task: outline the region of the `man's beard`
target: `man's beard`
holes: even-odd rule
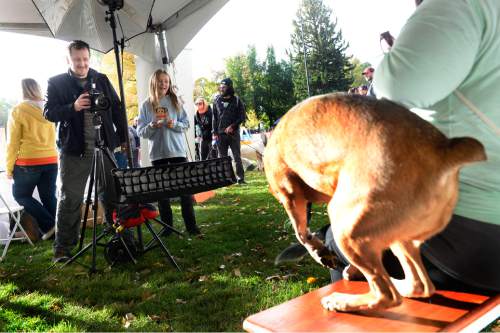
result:
[[[233,95],[234,95],[234,88],[230,87],[228,87],[224,92],[222,95],[224,97],[229,97]]]

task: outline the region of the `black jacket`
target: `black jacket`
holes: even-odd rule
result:
[[[212,130],[213,114],[211,106],[208,106],[208,108],[203,117],[197,112],[195,112],[195,115],[194,120],[195,126],[199,126],[201,130],[201,136],[203,140],[211,140],[212,138]]]
[[[125,118],[121,111],[121,105],[118,97],[107,76],[92,69],[90,69],[87,77],[88,81],[86,87],[82,88],[80,87],[76,78],[72,76],[70,70],[66,73],[58,75],[49,79],[47,91],[46,102],[44,109],[44,116],[47,120],[57,123],[58,132],[57,135],[57,146],[62,153],[73,155],[79,155],[83,154],[85,150],[84,137],[84,111],[79,112],[75,111],[73,104],[82,93],[91,89],[90,84],[91,78],[96,85],[96,89],[104,93],[111,100],[111,106],[110,110],[102,111],[102,128],[105,145],[112,150],[117,147],[120,143],[126,142],[124,130],[124,124]]]
[[[213,134],[219,134],[224,133],[224,131],[228,126],[233,125],[235,131],[239,131],[240,124],[244,122],[246,118],[246,113],[244,104],[238,96],[232,96],[227,100],[223,98],[219,95],[215,100],[213,104]],[[223,105],[224,102],[229,102],[228,106],[225,109]]]

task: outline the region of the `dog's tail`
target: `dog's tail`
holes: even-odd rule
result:
[[[485,149],[482,143],[477,140],[473,138],[467,137],[459,137],[450,139],[448,144],[446,157],[449,163],[456,166],[461,166],[465,164],[482,161],[485,161],[487,158],[486,154]]]

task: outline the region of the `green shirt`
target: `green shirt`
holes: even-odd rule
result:
[[[488,161],[464,167],[460,173],[460,196],[454,213],[472,219],[500,225],[500,138],[460,101],[453,93],[457,89],[495,124],[500,128],[500,0],[425,0],[408,20],[391,50],[384,58],[375,73],[374,84],[377,97],[384,97],[400,103],[410,108],[419,108],[433,110],[430,121],[449,137],[471,136],[481,141],[486,148]]]

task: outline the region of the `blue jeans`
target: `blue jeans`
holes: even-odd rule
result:
[[[114,156],[116,160],[117,164],[119,168],[123,169],[127,168],[128,164],[127,157],[125,152],[114,152]],[[136,166],[135,164],[134,166]]]
[[[58,169],[56,164],[46,164],[48,165],[26,166],[19,166],[15,165],[13,175],[14,182],[12,189],[15,200],[24,207],[25,211],[35,218],[38,223],[39,227],[44,234],[55,226],[55,219],[57,202],[56,195],[56,182]],[[41,203],[32,197],[35,187],[37,187]]]

